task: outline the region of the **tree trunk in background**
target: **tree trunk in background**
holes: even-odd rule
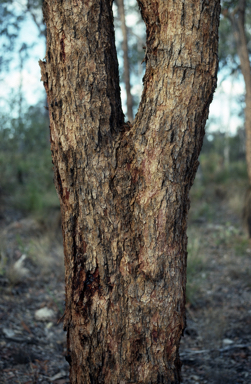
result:
[[[209,107],[216,84],[219,15],[220,9],[219,1],[202,2],[198,0],[182,2],[161,0],[157,1],[140,0],[139,5],[147,28],[146,69],[142,98],[134,125],[124,124],[121,106],[117,60],[115,46],[111,0],[77,1],[45,0],[44,15],[47,27],[47,47],[46,62],[40,61],[43,82],[47,92],[50,116],[51,146],[55,175],[55,182],[61,205],[64,241],[66,280],[66,305],[64,323],[67,333],[71,383],[85,384],[98,383],[112,384],[139,383],[180,383],[179,342],[185,323],[186,246],[187,248],[186,221],[189,204],[188,194],[195,176]]]
[[[244,79],[246,91],[245,100],[246,104],[245,111],[245,120],[246,142],[246,156],[247,166],[249,181],[249,188],[246,195],[243,214],[245,223],[248,228],[250,238],[251,236],[251,68],[249,58],[249,54],[247,44],[247,40],[245,32],[245,22],[246,0],[239,0],[238,4],[235,10],[232,14],[227,14],[231,22],[233,27],[235,40],[236,42],[238,55],[240,60],[241,69]]]
[[[123,38],[122,48],[123,50],[124,72],[124,78],[126,90],[127,102],[127,116],[129,121],[133,123],[133,100],[131,92],[130,75],[130,69],[128,51],[128,37],[127,39],[128,34],[125,17],[124,2],[123,0],[116,0],[116,1],[118,8],[119,17],[121,22],[121,27]]]
[[[249,54],[247,45],[247,41],[245,31],[245,22],[246,0],[240,0],[237,8],[234,15],[230,15],[230,19],[232,23],[234,31],[235,40],[236,42],[238,55],[240,60],[241,69],[244,79],[246,91],[245,99],[246,103],[245,114],[246,142],[246,154],[247,166],[250,186],[251,184],[251,70],[249,58]]]

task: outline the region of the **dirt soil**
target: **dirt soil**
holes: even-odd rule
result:
[[[28,218],[14,211],[3,207],[0,213],[1,247],[0,272],[0,372],[0,383],[16,383],[20,384],[43,383],[65,384],[69,382],[66,343],[66,336],[60,320],[64,311],[64,282],[62,241],[59,231],[55,231],[55,212],[52,216],[53,225],[50,229],[43,221]],[[183,365],[182,369],[183,383],[215,383],[224,384],[251,383],[251,245],[244,239],[239,219],[222,204],[216,210],[215,216],[209,220],[203,217],[199,217],[189,223],[189,240],[196,238],[199,246],[191,251],[197,252],[192,278],[189,283],[190,289],[187,307],[187,327],[181,342],[180,354]],[[46,312],[43,318],[39,317],[41,308]]]

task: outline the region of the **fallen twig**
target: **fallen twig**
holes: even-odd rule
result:
[[[251,348],[251,344],[237,344],[233,345],[221,348],[215,349],[196,350],[186,350],[180,354],[181,357],[184,356],[191,354],[198,354],[209,353],[217,351],[221,353],[224,352],[226,352],[230,350],[235,349]]]

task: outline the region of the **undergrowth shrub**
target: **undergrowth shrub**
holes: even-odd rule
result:
[[[6,118],[0,130],[0,165],[1,193],[7,200],[9,205],[27,212],[39,212],[52,206],[58,206],[59,204],[54,185],[53,184],[53,172],[50,149],[49,137],[48,118],[40,106],[35,107],[30,107],[24,115],[23,120],[13,118],[7,122]]]

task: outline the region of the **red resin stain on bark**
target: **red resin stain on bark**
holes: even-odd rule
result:
[[[174,351],[173,341],[172,338],[166,343],[166,347],[165,350],[168,357],[172,356],[172,355]]]
[[[84,283],[86,279],[86,274],[84,270],[82,269],[80,269],[77,273],[77,274],[74,280],[74,301],[78,302],[79,296],[79,292],[83,291],[84,287]]]
[[[74,285],[74,300],[77,308],[76,309],[86,316],[88,316],[91,305],[92,307],[92,302],[93,298],[96,293],[101,297],[101,291],[99,271],[98,266],[94,273],[89,272],[85,273],[81,268],[77,273],[77,275],[74,280],[75,284]]]
[[[65,35],[63,32],[63,35],[60,41],[60,46],[61,48],[60,53],[60,57],[63,62],[65,62],[66,57],[65,52],[65,45],[64,43]]]
[[[56,178],[57,182],[58,192],[62,199],[63,194],[63,190],[62,183],[59,171],[58,170],[57,168],[56,174]]]
[[[100,289],[99,283],[100,281],[99,271],[98,266],[93,274],[92,274],[89,272],[87,272],[86,277],[86,279],[84,283],[84,290],[85,294],[91,297],[94,296],[95,292],[99,291]]]
[[[69,200],[69,195],[70,195],[69,191],[65,188],[65,199],[68,200]]]
[[[83,254],[87,253],[86,252],[87,246],[87,244],[84,240],[83,243]]]
[[[131,172],[131,181],[133,184],[137,183],[137,180],[138,182],[140,172],[138,168],[134,168]],[[130,167],[128,170],[130,170],[131,166]]]
[[[156,330],[152,331],[152,338],[154,342],[157,342],[158,338],[158,332],[159,331]]]

